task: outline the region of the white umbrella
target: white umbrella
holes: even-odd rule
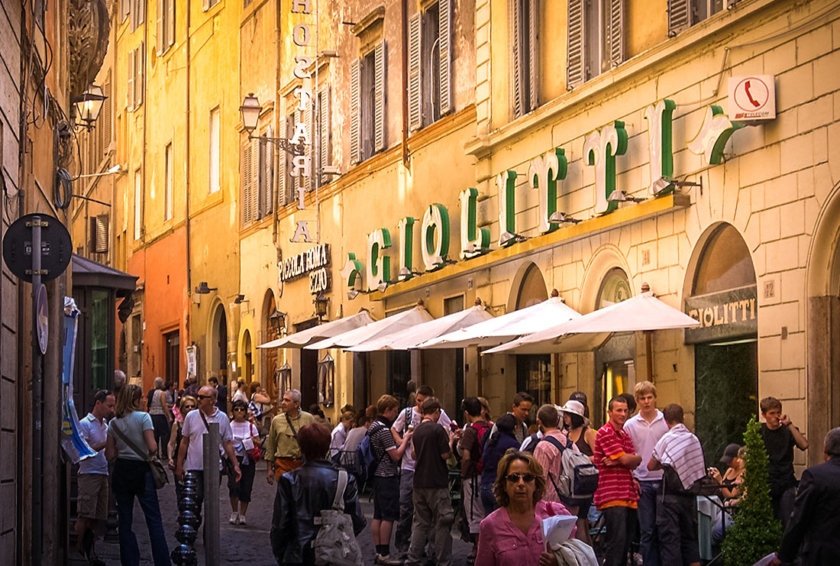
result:
[[[374,320],[366,309],[362,309],[359,313],[297,332],[285,337],[276,339],[258,346],[258,348],[276,348],[280,347],[289,348],[302,348],[313,343],[372,323]]]
[[[592,312],[577,319],[563,323],[512,341],[487,351],[483,353],[495,353],[504,352],[520,354],[571,352],[591,350],[601,345],[612,333],[677,329],[698,326],[699,322],[693,318],[655,298],[651,292],[645,292],[635,297]]]
[[[306,346],[305,349],[316,350],[340,347],[345,348],[354,346],[368,340],[382,336],[391,335],[396,332],[415,326],[433,319],[426,309],[421,304],[413,308],[369,324]]]
[[[493,317],[480,302],[478,304],[468,309],[461,311],[411,327],[393,334],[387,334],[358,344],[346,350],[354,352],[365,352],[385,350],[406,350],[416,348],[419,344],[447,333],[493,318]]]
[[[580,314],[565,304],[562,298],[555,296],[535,305],[511,312],[447,334],[420,344],[417,348],[424,349],[461,348],[473,346],[495,346],[504,343],[517,337],[545,329],[566,321],[579,318]]]

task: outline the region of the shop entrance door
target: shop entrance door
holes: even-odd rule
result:
[[[541,404],[552,403],[551,394],[552,370],[550,355],[520,355],[516,357],[517,377],[517,392],[522,391],[527,392],[534,397],[535,401],[532,406],[528,422],[536,422],[536,414]]]
[[[757,342],[753,340],[726,344],[705,343],[695,345],[695,396],[696,400],[695,429],[704,449],[707,465],[716,465],[728,443],[743,444],[743,434],[749,419],[757,414]]]

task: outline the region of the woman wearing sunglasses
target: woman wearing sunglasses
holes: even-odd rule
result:
[[[180,446],[182,437],[182,428],[184,419],[186,415],[197,407],[197,399],[191,395],[183,395],[179,400],[177,411],[173,411],[175,419],[173,425],[168,446],[168,465],[170,469],[175,470],[175,463]],[[174,483],[177,498],[180,500],[183,487],[183,483],[176,477]]]
[[[253,449],[254,445],[259,443],[259,434],[255,425],[248,420],[248,403],[238,399],[232,403],[233,420],[231,424],[234,450],[241,470],[241,477],[239,481],[235,481],[235,476],[228,474],[228,485],[230,501],[232,511],[229,520],[230,524],[246,525],[246,514],[251,498],[256,462],[248,456],[247,450]]]
[[[476,566],[556,566],[557,562],[555,555],[546,551],[541,522],[547,517],[557,515],[571,515],[562,504],[542,500],[545,490],[545,480],[542,469],[531,454],[510,448],[498,463],[494,494],[500,507],[481,521]]]

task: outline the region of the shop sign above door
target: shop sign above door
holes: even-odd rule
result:
[[[289,257],[282,261],[280,268],[280,280],[284,283],[304,276],[309,275],[310,293],[318,293],[330,290],[330,277],[327,269],[331,264],[330,248],[329,244],[321,244],[295,255]]]
[[[721,292],[693,296],[685,299],[685,312],[700,322],[701,326],[685,329],[685,343],[699,343],[747,337],[757,333],[757,312],[756,285],[751,285]]]

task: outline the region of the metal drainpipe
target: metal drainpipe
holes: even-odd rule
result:
[[[188,5],[185,18],[186,28],[185,40],[186,44],[186,62],[185,66],[186,80],[186,102],[185,167],[185,234],[187,295],[187,305],[184,323],[186,334],[185,344],[191,345],[191,311],[192,307],[191,260],[191,232],[190,209],[190,127],[191,101],[190,77],[191,65],[190,32],[191,19],[190,14],[192,8]],[[196,361],[196,375],[198,372],[198,366]]]
[[[401,143],[402,149],[402,160],[404,166],[408,166],[409,155],[407,142],[408,134],[408,97],[407,93],[408,87],[408,19],[408,0],[403,0],[401,9],[402,13],[401,17],[402,37],[401,55],[402,61],[401,75],[402,83],[402,139]]]

